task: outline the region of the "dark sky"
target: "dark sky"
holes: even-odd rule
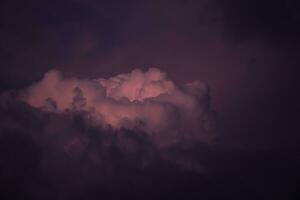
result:
[[[207,83],[211,90],[212,105],[217,114],[220,144],[239,148],[262,149],[268,156],[265,165],[269,167],[278,164],[285,169],[290,167],[281,158],[288,154],[294,162],[299,159],[299,145],[300,139],[298,127],[299,87],[298,79],[300,59],[300,37],[300,3],[296,0],[170,0],[163,1],[157,0],[146,1],[142,0],[114,0],[110,1],[92,0],[2,0],[1,5],[0,30],[0,92],[23,88],[38,80],[50,69],[59,69],[68,77],[94,78],[99,77],[107,78],[117,74],[124,73],[136,68],[146,69],[150,67],[157,67],[168,73],[169,77],[179,83],[199,80]],[[261,166],[261,161],[255,160],[249,152],[246,157],[254,160]],[[243,153],[234,158],[242,163]],[[218,180],[227,177],[218,175]],[[268,157],[274,153],[279,157]],[[281,170],[276,168],[274,174]],[[294,174],[289,174],[282,179]]]
[[[276,144],[294,142],[296,146],[299,141],[292,139],[290,133],[285,133],[286,139],[282,137],[282,131],[287,132],[295,121],[286,119],[292,116],[297,88],[297,72],[299,44],[299,3],[295,0],[276,0],[271,2],[267,0],[242,1],[236,0],[223,1],[219,0],[207,0],[197,1],[189,0],[167,1],[102,1],[90,0],[86,1],[76,0],[59,1],[53,0],[33,1],[2,1],[1,12],[1,90],[21,88],[39,79],[49,69],[59,69],[69,76],[90,77],[107,77],[136,68],[158,67],[165,71],[178,82],[197,80],[205,81],[210,87],[214,106],[218,112],[224,130],[229,134],[246,135],[248,141],[261,145],[268,142]],[[226,137],[230,140],[240,139]]]

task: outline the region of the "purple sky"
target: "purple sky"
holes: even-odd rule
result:
[[[266,1],[247,1],[244,5],[238,1],[232,0],[227,3],[220,1],[133,1],[82,1],[78,0],[60,1],[31,1],[25,2],[9,1],[4,1],[2,6],[1,39],[1,90],[21,88],[41,78],[44,73],[50,69],[59,69],[68,76],[85,77],[108,77],[137,68],[146,69],[150,67],[157,67],[167,72],[173,80],[182,83],[194,80],[200,80],[207,83],[211,89],[213,106],[219,113],[221,122],[227,127],[224,131],[231,133],[249,132],[249,136],[261,129],[264,124],[258,120],[256,115],[260,115],[264,113],[260,104],[269,104],[272,108],[274,99],[284,98],[282,90],[287,90],[291,87],[295,87],[292,82],[294,69],[298,62],[297,52],[298,40],[296,36],[299,31],[297,25],[299,17],[295,9],[296,1],[287,2],[278,0],[270,4]],[[280,113],[266,114],[265,120]]]
[[[271,160],[265,165],[272,166],[273,158],[267,156],[279,150],[289,155],[299,152],[298,115],[297,109],[299,96],[298,78],[300,61],[299,52],[300,16],[298,11],[300,7],[298,0],[227,0],[153,0],[149,1],[139,0],[100,1],[96,0],[31,0],[25,1],[5,0],[0,2],[0,92],[22,89],[41,79],[46,72],[52,69],[60,70],[65,76],[90,79],[97,78],[108,78],[119,74],[128,73],[136,68],[146,70],[151,67],[156,67],[167,73],[169,79],[181,85],[187,82],[199,80],[207,84],[210,88],[211,108],[216,111],[219,136],[218,140],[220,147],[259,149],[268,152],[266,157]],[[0,121],[4,127],[24,127],[23,114],[39,112],[11,102],[10,107],[1,103]],[[42,124],[49,114],[43,113],[37,121]],[[73,121],[66,116],[59,116],[62,118],[73,126]],[[6,106],[11,113],[11,118],[6,117]],[[36,131],[36,125],[28,125],[29,129]],[[238,162],[242,161],[238,152]],[[252,159],[252,153],[246,158]],[[56,128],[63,132],[63,127]],[[212,164],[214,159],[208,157]],[[282,163],[280,159],[275,161]],[[5,132],[4,128],[0,132]]]

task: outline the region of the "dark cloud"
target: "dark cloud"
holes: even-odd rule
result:
[[[203,144],[182,147],[176,146],[161,150],[156,149],[146,135],[136,130],[123,129],[116,131],[112,129],[101,129],[93,127],[87,124],[85,114],[74,111],[63,114],[55,114],[37,110],[9,96],[1,97],[0,117],[2,122],[0,132],[0,173],[1,199],[97,199],[101,198],[110,199],[169,199],[173,198],[188,199],[200,198],[205,199],[218,199],[222,198],[239,199],[297,199],[297,190],[296,186],[300,176],[298,169],[300,164],[296,152],[277,150],[232,148],[216,145],[211,146]]]

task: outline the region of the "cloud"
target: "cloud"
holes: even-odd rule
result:
[[[91,195],[90,188],[101,188],[105,191],[116,191],[124,196],[127,185],[118,186],[120,181],[137,180],[142,186],[135,185],[143,189],[148,188],[145,181],[138,181],[141,173],[145,179],[151,180],[153,172],[160,176],[179,175],[184,177],[188,171],[201,174],[205,169],[197,155],[191,152],[200,146],[204,148],[210,148],[203,143],[211,143],[215,135],[208,127],[206,123],[214,121],[209,116],[212,112],[209,106],[208,88],[199,82],[195,82],[179,86],[167,78],[166,74],[157,69],[150,69],[147,71],[135,70],[127,74],[123,74],[107,79],[89,79],[65,78],[59,71],[53,70],[46,73],[43,79],[22,90],[16,91],[9,91],[2,94],[0,100],[0,146],[1,164],[0,185],[7,186],[14,194],[31,199],[71,199],[79,195]],[[9,198],[19,198],[5,191],[2,196]],[[103,194],[97,190],[96,196],[107,197],[111,194]],[[164,171],[165,164],[170,171]],[[10,186],[6,181],[17,185]]]
[[[0,186],[6,186],[16,194],[29,199],[40,199],[46,196],[50,199],[71,199],[75,196],[81,195],[86,196],[92,193],[89,188],[99,187],[106,191],[116,191],[124,196],[123,190],[128,186],[119,186],[120,181],[136,180],[141,184],[141,189],[147,189],[146,181],[138,181],[141,173],[145,179],[150,180],[155,172],[165,177],[170,173],[184,175],[189,172],[201,175],[207,169],[201,164],[205,156],[199,159],[197,152],[202,149],[210,149],[215,137],[214,113],[210,107],[209,91],[206,85],[200,82],[194,82],[182,85],[178,85],[168,79],[167,75],[158,69],[152,68],[147,71],[136,69],[129,73],[119,75],[106,79],[101,78],[91,79],[67,78],[60,71],[52,70],[46,73],[42,79],[23,89],[3,93],[0,97],[0,181]],[[105,197],[110,195],[96,192],[97,197]],[[9,193],[2,193],[7,198],[15,198]],[[165,164],[170,171],[164,171]],[[17,185],[10,186],[6,181]]]
[[[206,85],[200,82],[194,82],[179,86],[167,78],[165,73],[156,68],[152,68],[147,71],[136,69],[129,73],[119,75],[106,79],[101,78],[91,79],[65,78],[60,71],[54,70],[49,71],[44,75],[43,79],[33,84],[20,92],[20,99],[32,106],[43,111],[58,113],[77,112],[86,112],[90,118],[89,123],[99,127],[110,127],[117,130],[123,128],[132,129],[137,129],[148,134],[158,146],[166,146],[177,143],[206,142],[210,142],[215,136],[213,130],[213,112],[209,106],[209,91]]]
[[[174,135],[176,139],[181,135],[171,131],[178,127],[182,131],[194,128],[192,132],[186,131],[186,136],[197,131],[202,134],[201,129],[185,119],[190,113],[184,116],[180,109],[186,108],[188,104],[179,104],[178,99],[184,99],[177,96],[181,91],[183,98],[186,95],[195,99],[196,105],[194,112],[199,112],[205,110],[200,116],[209,118],[208,114],[212,112],[209,106],[209,98],[206,90],[199,90],[199,83],[192,83],[181,86],[173,84],[177,91],[170,99],[166,97],[169,90],[160,90],[162,94],[139,96],[140,100],[128,99],[121,97],[107,97],[107,87],[101,86],[98,91],[102,92],[95,104],[105,101],[111,101],[112,106],[126,101],[125,105],[136,104],[141,107],[154,101],[160,106],[170,103],[177,110],[176,120],[181,120],[181,124],[165,121],[171,127],[170,131],[164,132],[159,128],[157,134],[162,136],[157,138],[153,137],[153,132],[141,122],[129,120],[120,127],[105,124],[104,118],[99,118],[100,113],[95,109],[87,109],[90,102],[82,83],[89,85],[94,81],[100,83],[100,79],[92,80],[86,80],[71,78],[65,78],[58,72],[52,71],[47,78],[57,85],[56,89],[63,88],[71,88],[70,98],[61,100],[70,102],[66,108],[61,109],[60,104],[54,97],[56,93],[48,93],[44,83],[44,89],[36,90],[46,97],[41,105],[30,105],[27,101],[34,87],[38,88],[46,78],[21,91],[7,92],[0,96],[0,173],[1,199],[103,199],[194,199],[198,197],[204,199],[252,199],[261,196],[271,199],[277,197],[282,198],[297,191],[291,181],[297,181],[299,173],[296,151],[284,153],[281,147],[278,151],[253,148],[249,149],[228,147],[218,144],[211,144],[208,140],[197,138],[189,142],[165,143],[161,145],[161,140]],[[71,80],[82,84],[77,84],[67,87]],[[158,76],[160,80],[168,81],[167,76]],[[128,77],[134,73],[129,73],[121,77]],[[121,84],[117,84],[116,88],[122,89]],[[166,117],[172,117],[166,110]],[[150,71],[140,73],[145,76]],[[61,94],[69,92],[65,90]],[[293,177],[292,180],[286,177]],[[283,181],[273,181],[279,179]]]

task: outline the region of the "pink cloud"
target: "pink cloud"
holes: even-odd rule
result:
[[[206,125],[211,121],[212,112],[209,106],[209,91],[205,84],[197,81],[180,86],[169,80],[166,74],[158,69],[151,68],[147,71],[143,71],[139,69],[134,70],[130,73],[122,74],[106,79],[101,78],[93,79],[64,78],[60,71],[52,70],[46,73],[42,80],[21,91],[20,98],[32,106],[48,112],[53,112],[62,113],[72,111],[85,112],[89,114],[94,125],[104,127],[108,126],[115,129],[126,128],[132,129],[136,128],[140,129],[153,137],[155,142],[159,145],[163,146],[175,143],[199,141],[210,141],[214,135]]]

